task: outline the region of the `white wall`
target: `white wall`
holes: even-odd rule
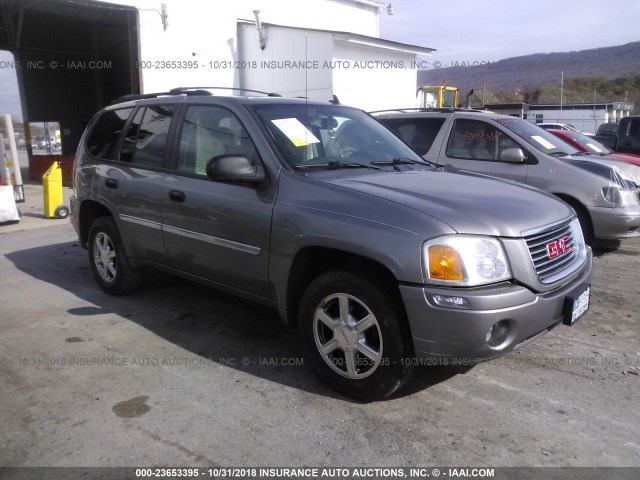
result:
[[[332,98],[332,70],[323,66],[332,59],[333,40],[330,33],[274,27],[263,27],[266,44],[264,51],[260,49],[255,25],[240,24],[238,28],[240,51],[239,59],[257,66],[257,68],[246,68],[240,71],[241,85],[245,88],[271,92],[277,92],[285,96],[302,96],[318,100],[327,101]],[[298,68],[299,64],[288,64],[284,62],[301,62],[305,68]],[[272,62],[276,62],[277,68],[271,68]]]
[[[345,42],[337,41],[334,48],[334,60],[342,61],[345,67],[333,69],[333,93],[338,96],[341,103],[350,105],[370,111],[376,110],[414,106],[417,76],[417,70],[410,67],[411,62],[416,60],[416,55],[352,44]],[[392,68],[388,65],[399,65],[401,62],[405,68]]]
[[[254,20],[253,10],[259,9],[262,22],[309,28],[346,31],[371,36],[378,36],[378,9],[346,0],[206,0],[112,0],[112,3],[134,6],[140,10],[140,60],[152,63],[142,70],[142,87],[144,92],[160,91],[179,86],[238,85],[237,73],[231,64],[226,68],[221,67],[221,63],[237,60],[237,48],[236,27],[238,19]],[[198,62],[199,69],[177,68],[155,63],[164,61]],[[168,29],[164,31],[158,11],[162,2],[167,4]]]
[[[569,107],[560,111],[559,109],[539,110],[529,110],[528,120],[536,123],[535,115],[543,114],[543,118],[542,122],[547,123],[567,123],[573,125],[579,130],[590,133],[595,133],[599,125],[608,121],[608,115],[606,110],[602,109],[591,110],[583,109],[573,109]]]
[[[369,110],[412,106],[415,100],[417,71],[410,66],[416,55],[385,48],[368,46],[341,40],[341,36],[328,32],[294,29],[275,26],[265,27],[266,49],[260,50],[257,38],[255,25],[240,25],[238,37],[241,46],[239,59],[258,67],[245,69],[241,73],[241,83],[244,88],[266,91],[274,91],[287,96],[303,96],[314,100],[329,101],[335,93],[342,103]],[[276,62],[281,68],[265,68],[265,63]],[[306,68],[301,68],[297,65],[287,65],[286,62],[302,62]]]

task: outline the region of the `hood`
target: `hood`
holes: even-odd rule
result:
[[[513,182],[501,180],[473,173],[432,170],[388,173],[366,173],[362,175],[334,178],[322,178],[321,181],[383,199],[411,208],[436,218],[452,227],[458,233],[487,235],[507,237],[521,237],[523,232],[563,221],[574,215],[573,210],[555,197],[540,190]]]
[[[640,166],[621,159],[613,158],[611,156],[581,155],[574,155],[568,158],[571,160],[586,161],[614,168],[620,175],[623,179],[631,181],[640,186]]]
[[[638,166],[640,166],[640,156],[632,154],[620,153],[612,153],[603,157],[606,159],[620,160],[628,162]]]

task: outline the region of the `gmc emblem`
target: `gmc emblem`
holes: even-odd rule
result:
[[[546,246],[547,250],[548,257],[551,259],[555,258],[564,253],[571,250],[571,246],[569,244],[570,239],[567,235],[565,237],[550,243]]]

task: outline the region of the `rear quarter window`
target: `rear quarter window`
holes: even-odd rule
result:
[[[87,139],[87,149],[91,156],[103,159],[115,159],[117,145],[125,124],[129,116],[133,110],[133,107],[114,110],[105,111],[98,119],[94,125]]]

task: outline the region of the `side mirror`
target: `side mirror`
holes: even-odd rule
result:
[[[221,155],[211,159],[207,164],[206,171],[208,178],[215,181],[226,182],[234,182],[255,184],[262,183],[266,177],[264,169],[261,165],[254,165],[247,157],[239,155]]]
[[[526,157],[523,152],[520,148],[507,148],[501,152],[500,161],[508,163],[524,163]]]

